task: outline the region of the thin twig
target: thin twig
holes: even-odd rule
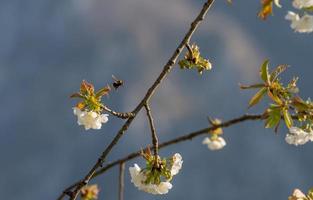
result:
[[[130,117],[124,124],[117,134],[113,140],[109,145],[104,151],[98,159],[96,163],[88,173],[80,182],[76,187],[72,193],[72,196],[70,196],[70,200],[75,200],[77,197],[82,187],[83,187],[88,184],[93,175],[98,168],[101,167],[105,159],[108,154],[117,143],[120,138],[128,128],[134,118],[135,117]]]
[[[124,182],[125,166],[125,162],[121,162],[120,164],[119,171],[119,195],[118,199],[121,200],[125,199],[124,198]]]
[[[61,200],[67,195],[68,196],[72,196],[72,191],[70,191],[80,183],[80,182],[80,181],[73,184],[64,190],[62,194],[59,196],[57,200]]]
[[[164,142],[159,145],[159,149],[182,142],[186,141],[191,140],[196,137],[206,134],[219,128],[225,128],[245,121],[260,120],[266,119],[265,118],[264,114],[254,115],[250,115],[246,114],[242,116],[222,123],[218,125],[213,125],[207,128],[201,129],[197,131],[187,134],[178,137],[168,141]],[[132,153],[122,158],[112,162],[108,164],[101,169],[96,172],[92,178],[96,177],[104,173],[111,168],[115,166],[133,159],[140,156],[141,150]],[[145,150],[150,147],[147,147],[143,150]]]
[[[191,57],[193,53],[190,45],[188,43],[185,45],[187,49],[189,52],[189,53]]]
[[[147,104],[145,104],[144,107],[145,107],[148,119],[151,131],[152,141],[154,151],[154,155],[156,159],[157,162],[158,154],[158,139],[156,131],[154,124],[154,121],[152,115],[150,106]]]
[[[214,1],[215,0],[207,0],[199,14],[193,22],[192,22],[188,31],[183,39],[176,49],[171,57],[164,67],[162,71],[156,80],[148,90],[145,96],[134,110],[133,112],[134,116],[128,118],[127,120],[118,132],[114,138],[111,142],[102,153],[94,165],[76,187],[72,193],[72,196],[70,196],[70,200],[75,200],[77,197],[82,187],[88,184],[91,179],[98,168],[101,167],[107,156],[112,149],[128,129],[128,128],[138,113],[142,108],[147,101],[151,98],[156,90],[172,69],[183,49],[186,44],[188,44],[193,34],[198,27],[201,21],[203,20]],[[61,195],[65,194],[63,191]]]
[[[129,117],[134,117],[134,114],[130,112],[126,113],[117,112],[104,105],[102,106],[101,106],[103,110],[104,110],[115,116],[119,118],[126,119],[131,118]]]

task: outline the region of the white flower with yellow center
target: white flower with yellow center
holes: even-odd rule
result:
[[[172,184],[171,183],[167,181],[161,182],[158,185],[149,183],[150,184],[146,184],[145,181],[147,178],[145,174],[137,164],[135,164],[134,167],[130,167],[129,169],[131,177],[131,182],[140,190],[149,193],[154,194],[158,194],[158,195],[162,194],[166,194],[172,188]]]
[[[309,33],[313,31],[313,16],[311,15],[305,14],[301,17],[297,14],[293,12],[289,11],[285,18],[286,20],[290,20],[291,22],[291,28],[295,30],[295,32],[304,33]]]
[[[85,128],[85,130],[94,129],[101,129],[102,125],[102,123],[106,123],[108,120],[108,114],[100,114],[96,112],[92,111],[83,111],[76,107],[73,108],[74,115],[78,116],[77,117],[77,121],[78,125],[83,125]]]
[[[301,129],[301,128],[296,127],[292,127],[289,129],[289,133],[286,135],[285,140],[288,144],[291,144],[296,146],[301,145],[303,145],[309,141],[313,141],[313,132],[307,132]]]
[[[150,154],[146,154],[146,159],[148,159],[147,164],[147,168],[143,170],[136,164],[134,164],[134,167],[130,167],[129,169],[131,177],[131,181],[139,190],[156,195],[167,194],[172,187],[170,181],[173,177],[173,176],[177,175],[182,167],[183,162],[182,157],[178,152],[171,157],[166,159],[162,159],[158,158],[160,162],[160,168],[156,169],[153,166],[151,170],[151,165],[154,160],[149,158]],[[153,179],[156,180],[156,179],[159,181],[154,182]]]
[[[211,138],[207,137],[203,140],[202,144],[203,144],[207,145],[209,149],[214,151],[215,150],[219,150],[223,148],[226,144],[225,140],[221,137],[216,137],[212,136]]]

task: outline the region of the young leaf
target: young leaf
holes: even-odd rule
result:
[[[274,93],[272,93],[269,89],[268,92],[267,91],[269,97],[276,103],[279,105],[282,105],[283,103],[279,97]]]
[[[307,196],[309,200],[313,200],[313,188],[309,189],[309,190],[307,194]]]
[[[301,112],[301,111],[305,111],[311,109],[310,107],[304,100],[297,96],[295,96],[292,100],[293,105],[297,110]]]
[[[178,63],[181,69],[197,69],[197,71],[201,74],[202,74],[204,70],[211,70],[212,66],[212,64],[207,59],[203,58],[200,54],[199,47],[196,45],[194,44],[190,47],[191,46],[187,45],[188,50],[185,55],[183,60],[180,60]]]
[[[261,84],[247,85],[245,85],[239,84],[240,89],[252,89],[265,87],[265,86],[262,82]]]
[[[94,86],[92,84],[87,82],[88,81],[83,80],[81,84],[80,91],[81,94],[93,95],[94,93]]]
[[[183,69],[191,67],[191,66],[190,62],[185,59],[184,60],[180,60],[178,63],[178,65],[179,65],[181,69]]]
[[[270,81],[275,81],[277,79],[279,75],[287,69],[288,65],[284,64],[277,66],[272,72],[270,75]]]
[[[269,113],[269,115],[265,123],[265,128],[272,128],[278,125],[281,119],[281,113],[279,108],[272,108],[271,110],[270,108],[268,115]]]
[[[249,104],[249,108],[257,104],[262,98],[266,92],[267,90],[267,88],[263,88],[261,89],[250,99]]]
[[[312,12],[313,10],[313,6],[308,7],[304,8],[304,10],[311,12],[310,11]]]
[[[75,106],[81,110],[85,108],[86,104],[84,102],[80,102]]]
[[[289,112],[288,113],[288,109],[283,109],[283,114],[285,122],[287,127],[290,128],[293,126],[293,121],[291,116]]]
[[[70,98],[84,98],[83,95],[82,95],[79,93],[75,93],[71,95]]]
[[[273,6],[273,0],[261,0],[262,6],[262,7],[259,13],[258,12],[258,17],[262,19],[262,20],[266,20],[267,17],[271,14],[272,14]]]
[[[96,98],[103,97],[101,96],[108,95],[111,90],[112,89],[108,86],[104,87],[102,89],[98,90],[96,94]]]
[[[268,71],[269,65],[269,60],[265,60],[261,67],[260,74],[261,78],[265,83],[269,83],[269,69]]]

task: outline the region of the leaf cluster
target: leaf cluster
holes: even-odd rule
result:
[[[144,158],[146,161],[146,168],[142,170],[145,174],[147,178],[145,181],[145,184],[149,184],[149,183],[158,185],[164,180],[168,181],[172,179],[171,170],[172,167],[174,162],[172,157],[170,158],[161,158],[158,156],[152,155],[150,149],[149,149],[144,153],[142,152],[141,154]]]
[[[197,45],[194,44],[190,47],[191,46],[187,45],[188,50],[185,55],[183,60],[180,60],[178,63],[181,69],[197,69],[197,71],[201,74],[202,74],[204,70],[211,70],[212,67],[210,62],[206,59],[201,56],[199,48]]]
[[[103,105],[101,102],[102,96],[108,95],[111,89],[109,86],[106,86],[100,89],[96,92],[95,91],[93,84],[86,82],[88,81],[83,80],[80,87],[80,91],[71,95],[70,97],[73,98],[78,98],[82,100],[82,101],[77,104],[77,107],[82,110],[82,109],[86,109],[90,111],[101,112]]]
[[[313,112],[313,105],[310,100],[305,101],[297,95],[299,91],[297,84],[298,77],[293,78],[285,87],[280,80],[280,75],[287,69],[287,65],[278,65],[273,71],[269,72],[269,61],[267,60],[261,65],[260,72],[260,76],[262,83],[246,86],[241,85],[241,89],[258,89],[258,92],[250,99],[249,104],[249,108],[256,105],[267,95],[272,102],[266,110],[264,114],[265,118],[265,128],[275,128],[277,130],[281,120],[283,118],[285,123],[288,128],[292,127],[294,124],[294,120],[301,122],[303,128],[308,130],[312,128],[312,124],[313,120],[312,116]]]

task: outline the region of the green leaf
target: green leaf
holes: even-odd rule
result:
[[[313,12],[311,11],[313,11],[313,6],[308,7],[304,8],[304,10],[309,11]]]
[[[283,103],[281,99],[276,95],[275,91],[273,91],[273,93],[269,90],[268,89],[267,93],[270,98],[271,99],[279,105],[282,105]]]
[[[281,119],[281,113],[279,108],[273,108],[275,109],[270,109],[268,118],[267,119],[265,123],[265,128],[272,128],[278,125]]]
[[[265,86],[263,83],[259,83],[261,84],[246,85],[239,84],[240,89],[252,89],[261,88]]]
[[[71,95],[70,94],[70,98],[84,98],[84,96],[79,93],[75,93]]]
[[[283,114],[285,122],[287,127],[290,128],[293,126],[293,121],[291,116],[289,112],[288,113],[288,109],[283,109]]]
[[[307,196],[309,200],[313,200],[313,188],[312,188],[308,191]]]
[[[184,60],[180,60],[178,63],[178,64],[180,67],[182,69],[187,68],[185,67],[189,65],[189,63],[185,58]]]
[[[261,67],[260,74],[261,79],[262,79],[264,82],[269,83],[269,70],[268,72],[269,64],[269,60],[265,60]]]
[[[287,69],[288,65],[284,64],[280,65],[278,65],[272,72],[270,75],[270,81],[275,81],[281,73],[282,73]]]
[[[267,88],[263,88],[261,89],[250,99],[249,104],[249,108],[257,104],[258,102],[259,104],[259,102],[267,91]]]
[[[200,56],[199,55],[199,60],[197,64],[201,66],[200,67],[204,68],[202,69],[205,70],[211,70],[212,69],[212,65],[211,64],[208,60],[203,58]]]
[[[98,90],[96,94],[96,98],[103,97],[101,96],[108,95],[111,90],[112,89],[108,86],[104,87],[102,89]]]
[[[310,106],[311,105],[309,105],[302,99],[300,99],[302,98],[297,96],[293,98],[292,101],[293,106],[299,111],[302,112],[300,111],[305,111],[311,109]]]

